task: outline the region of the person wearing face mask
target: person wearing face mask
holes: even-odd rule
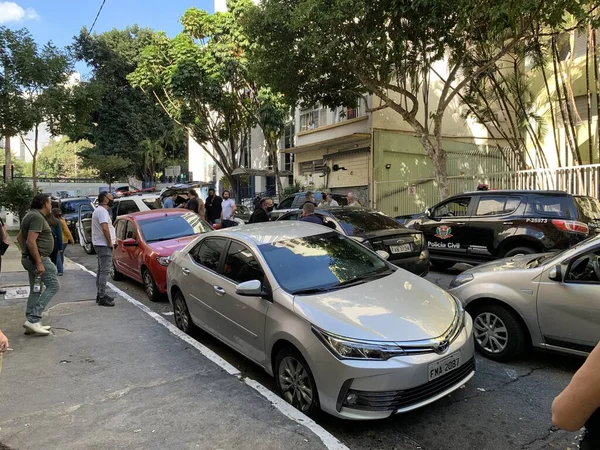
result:
[[[234,221],[235,217],[236,208],[235,201],[230,198],[230,192],[226,189],[222,194],[222,204],[221,221],[223,228],[233,227],[237,225],[237,222]]]
[[[257,223],[261,223],[270,221],[269,213],[273,208],[273,202],[271,198],[262,198],[259,204],[259,208],[254,211],[249,221],[249,224]]]
[[[116,234],[112,221],[110,212],[112,209],[114,202],[112,194],[103,191],[98,198],[98,206],[94,212],[92,218],[92,242],[98,257],[98,271],[96,280],[97,290],[97,295],[96,302],[101,306],[105,306],[110,307],[115,306],[114,298],[107,295],[106,290],[108,277],[112,261],[112,252],[116,245]]]

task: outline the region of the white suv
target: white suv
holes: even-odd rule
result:
[[[116,198],[114,199],[113,214],[113,220],[122,215],[151,210],[158,209],[162,207],[159,194],[142,194],[140,195],[133,195]]]

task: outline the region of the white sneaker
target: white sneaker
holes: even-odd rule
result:
[[[28,321],[26,321],[23,326],[26,330],[26,333],[29,334],[43,335],[45,336],[50,334],[49,327],[44,327],[40,322],[36,323],[32,323]]]
[[[24,326],[25,328],[25,335],[31,335],[36,334],[35,332],[31,330]],[[42,325],[41,327],[45,330],[49,331],[53,328],[50,326],[46,326]],[[40,323],[41,325],[41,322]]]

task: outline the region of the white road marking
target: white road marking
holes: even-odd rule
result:
[[[140,309],[153,318],[160,324],[167,328],[172,334],[181,339],[195,348],[208,359],[258,392],[265,398],[284,415],[299,424],[304,426],[313,432],[323,443],[328,450],[350,450],[334,436],[310,418],[305,415],[261,384],[256,381],[249,378],[244,378],[240,371],[213,351],[192,338],[173,325],[158,314],[117,287],[113,283],[108,283],[108,286],[127,301]],[[96,277],[96,273],[88,269],[84,266],[78,263],[73,263],[82,270]]]

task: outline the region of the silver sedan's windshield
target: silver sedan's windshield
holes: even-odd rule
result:
[[[360,244],[336,232],[332,232],[319,235],[292,239],[258,246],[280,286],[288,292],[295,294],[305,294],[313,292],[321,292],[347,286],[380,276],[384,276],[392,272],[386,262]]]

